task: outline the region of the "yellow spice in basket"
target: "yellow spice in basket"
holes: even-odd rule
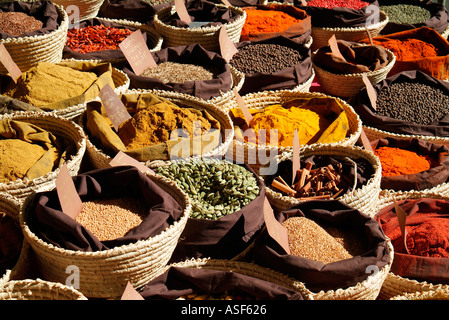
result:
[[[125,236],[127,232],[141,224],[148,211],[146,207],[142,201],[134,197],[123,197],[121,198],[103,199],[84,202],[82,209],[75,220],[82,225],[101,241],[113,240]]]
[[[148,106],[144,109],[140,110],[130,119],[124,122],[119,129],[119,136],[128,150],[132,150],[161,143],[170,140],[172,134],[179,130],[187,132],[189,137],[199,135],[212,128],[211,122],[203,116],[202,111],[191,108],[182,108],[170,103],[166,102]]]
[[[0,183],[7,183],[19,179],[23,179],[26,175],[28,171],[46,152],[44,148],[37,144],[30,143],[19,139],[2,139],[0,142]]]
[[[24,73],[17,79],[17,83],[11,82],[2,95],[5,95],[30,104],[37,107],[44,107],[50,104],[75,97],[83,94],[97,79],[97,75],[92,72],[85,72],[72,69],[72,68],[46,62],[41,62]]]
[[[289,247],[292,255],[298,256],[327,264],[330,263],[346,259],[352,258],[352,256],[343,246],[340,241],[339,241],[332,236],[322,227],[312,220],[304,217],[290,217],[281,224],[287,229],[288,235]]]

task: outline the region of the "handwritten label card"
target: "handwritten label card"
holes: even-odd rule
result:
[[[74,219],[78,216],[82,209],[83,203],[79,196],[69,171],[66,162],[61,167],[58,175],[55,182],[56,184],[56,189],[59,199],[61,207],[63,212]]]
[[[144,299],[132,285],[130,282],[127,282],[127,284],[122,294],[121,299],[122,300],[144,300]]]
[[[299,148],[299,140],[298,131],[299,130],[295,129],[293,141],[293,150],[292,169],[292,185],[293,185],[295,180],[297,171],[300,169],[300,165]]]
[[[152,174],[156,174],[153,170],[146,166],[142,163],[131,157],[125,153],[121,151],[119,151],[115,157],[110,161],[110,165],[113,166],[130,165],[135,167],[141,171],[142,173],[149,172]]]
[[[118,45],[125,56],[125,57],[131,66],[133,70],[136,75],[141,75],[143,71],[149,68],[157,66],[155,61],[150,50],[149,50],[142,33],[140,29],[131,34],[124,40]]]
[[[332,52],[333,55],[342,59],[345,61],[347,61],[346,60],[341,53],[338,46],[337,40],[335,34],[330,38],[329,37],[328,43]]]
[[[0,46],[0,61],[7,70],[11,77],[14,81],[15,82],[17,81],[18,77],[20,77],[22,73],[20,69],[14,61],[3,43],[1,43]]]
[[[245,120],[248,126],[253,117],[252,116],[247,107],[243,99],[238,92],[236,88],[234,88],[233,91],[234,94],[238,105],[242,112],[245,118]]]
[[[267,198],[265,198],[264,207],[264,218],[268,233],[285,251],[288,254],[290,254],[290,251],[288,239],[288,233],[284,226],[279,222],[275,218],[273,210]]]
[[[376,110],[376,106],[377,96],[376,91],[373,86],[371,82],[365,73],[362,74],[362,79],[365,85],[369,99],[374,110]]]
[[[366,134],[365,130],[362,128],[361,132],[360,139],[361,142],[363,147],[367,150],[373,152],[373,149],[370,141]]]
[[[406,242],[407,233],[406,228],[406,222],[407,214],[397,203],[395,198],[394,201],[395,212],[397,216],[399,225],[401,232],[405,248],[406,252],[409,253],[409,251]]]
[[[232,6],[231,5],[231,3],[227,0],[221,0],[224,5],[228,7]]]
[[[122,123],[127,120],[131,117],[126,108],[115,92],[109,84],[106,84],[100,91],[99,95],[107,114],[111,121],[116,131],[117,131]]]
[[[231,40],[228,35],[226,28],[223,25],[220,29],[219,34],[219,42],[221,55],[229,64],[229,62],[232,58],[238,51],[235,45]]]
[[[192,21],[185,5],[185,4],[184,0],[175,0],[174,2],[176,11],[180,19],[181,20],[188,24],[192,22]]]

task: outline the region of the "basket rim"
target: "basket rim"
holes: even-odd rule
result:
[[[177,230],[185,225],[190,214],[192,205],[190,199],[184,191],[177,186],[175,182],[160,175],[151,173],[147,170],[144,174],[151,179],[155,179],[162,183],[170,186],[173,192],[176,191],[183,199],[185,207],[183,213],[179,219],[158,234],[150,238],[141,240],[131,243],[111,248],[107,250],[87,252],[88,251],[74,250],[58,247],[39,238],[30,228],[27,223],[26,211],[32,197],[27,197],[24,202],[22,209],[19,215],[19,220],[24,234],[31,246],[37,245],[51,251],[56,254],[60,254],[74,258],[78,257],[85,258],[107,258],[107,257],[123,255],[130,251],[138,251],[139,248],[144,248],[149,249],[148,244],[157,243],[161,243],[160,239],[162,239],[168,234]]]
[[[86,149],[87,141],[87,137],[85,134],[83,129],[79,125],[72,121],[56,114],[31,111],[19,111],[12,114],[3,114],[0,118],[3,119],[8,118],[12,120],[22,120],[26,121],[28,119],[45,119],[46,121],[53,122],[63,123],[65,126],[70,127],[79,135],[78,141],[72,141],[75,143],[77,150],[70,160],[66,161],[67,165],[69,169],[78,161],[77,156],[83,155]],[[0,183],[0,188],[7,190],[10,187],[23,185],[28,186],[36,185],[56,178],[60,171],[60,167],[40,177],[33,179],[19,179],[5,183]]]
[[[348,198],[354,195],[358,192],[364,193],[369,186],[375,185],[378,180],[380,181],[381,175],[381,163],[379,158],[375,156],[372,152],[368,151],[362,147],[356,146],[330,145],[332,146],[324,145],[315,147],[307,150],[301,150],[300,152],[305,155],[312,154],[317,150],[321,150],[331,153],[334,151],[343,151],[347,150],[351,151],[355,151],[365,159],[369,161],[372,165],[374,169],[374,172],[372,176],[362,187],[351,192],[335,199],[345,202],[344,201]],[[268,186],[265,186],[268,192],[272,193],[273,197],[281,201],[284,201],[293,204],[303,203],[308,200],[300,200],[293,197],[287,196],[275,190]],[[292,153],[286,153],[279,159],[279,163],[286,160],[290,159],[292,157]]]
[[[214,5],[227,8],[241,15],[233,21],[221,24],[217,26],[198,27],[190,28],[183,28],[169,25],[162,21],[159,17],[161,13],[165,13],[166,11],[170,11],[176,8],[172,5],[161,9],[157,11],[154,15],[154,19],[153,20],[157,31],[157,26],[172,30],[173,31],[180,31],[191,34],[200,34],[212,32],[216,32],[220,30],[222,26],[226,26],[225,27],[237,25],[244,22],[247,16],[246,12],[241,8],[233,6],[227,6],[223,4],[217,3]]]
[[[47,38],[51,38],[55,36],[55,34],[67,32],[65,31],[68,29],[69,19],[67,13],[62,6],[53,2],[52,4],[54,5],[58,12],[60,17],[62,17],[61,23],[60,23],[58,28],[48,33],[40,35],[28,36],[23,37],[13,38],[0,39],[0,43],[7,45],[12,44],[21,44],[32,43],[36,41],[46,40]],[[26,1],[29,2],[34,2],[32,1]]]
[[[339,74],[333,73],[324,69],[320,67],[315,64],[313,58],[316,52],[312,56],[313,68],[317,71],[321,73],[325,76],[336,78],[339,80],[354,78],[362,78],[364,73],[369,77],[374,77],[381,74],[389,72],[393,67],[396,61],[396,57],[393,52],[388,49],[384,48],[388,55],[390,59],[389,63],[383,67],[374,71],[356,73],[346,74]],[[365,46],[369,45],[363,44]]]
[[[328,27],[313,27],[312,25],[312,29],[325,31],[332,32],[337,32],[341,31],[348,32],[353,32],[366,31],[365,27],[335,27],[336,28]],[[381,19],[380,21],[376,23],[366,27],[369,30],[375,30],[383,27],[389,22],[389,18],[387,14],[383,11],[379,9],[379,12]]]
[[[332,98],[337,100],[344,105],[353,112],[355,118],[357,123],[357,129],[348,137],[337,142],[331,143],[317,143],[310,145],[299,146],[301,149],[308,148],[312,148],[320,146],[336,145],[358,138],[361,132],[362,126],[360,118],[358,114],[353,110],[352,106],[341,98],[318,92],[306,92],[291,90],[265,90],[267,91],[256,92],[247,94],[242,97],[244,100],[262,95],[262,94],[279,96],[285,93],[293,95],[301,95],[313,97],[319,97]],[[287,152],[291,152],[293,147],[286,147],[272,146],[268,144],[264,145],[258,144],[252,144],[234,139],[233,141],[236,145],[243,146],[253,149],[261,149],[269,151],[272,150],[278,150],[280,154]],[[227,111],[230,111],[231,107],[230,101],[225,107]],[[263,106],[255,108],[263,108]]]

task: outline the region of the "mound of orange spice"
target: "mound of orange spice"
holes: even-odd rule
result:
[[[432,166],[432,159],[428,156],[419,154],[413,151],[411,151],[394,147],[388,147],[384,146],[374,150],[375,155],[379,157],[382,167],[382,176],[396,176],[401,175],[414,174],[425,171],[429,170]]]
[[[289,28],[292,25],[300,21],[292,16],[284,12],[276,10],[267,10],[249,9],[245,9],[247,14],[247,18],[244,25],[242,29],[242,35],[264,33],[282,32]]]

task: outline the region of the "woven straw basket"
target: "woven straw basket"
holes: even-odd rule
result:
[[[448,39],[449,33],[449,25],[442,34],[442,36],[443,38]]]
[[[84,20],[90,19],[96,17],[100,8],[103,3],[103,0],[53,0],[53,2],[60,5],[64,7],[64,8],[69,14],[70,21],[73,23]]]
[[[301,293],[305,300],[313,300],[313,294],[306,288],[304,284],[285,275],[276,271],[266,268],[250,262],[236,261],[217,259],[203,258],[205,259],[193,259],[168,265],[162,273],[171,267],[186,268],[191,268],[235,272],[244,275],[267,281]]]
[[[60,16],[61,22],[57,29],[47,34],[31,36],[11,38],[1,39],[0,43],[3,43],[14,62],[23,73],[40,62],[47,62],[56,63],[61,61],[66,40],[68,28],[68,18],[67,14],[62,7],[55,4],[55,6]],[[0,63],[0,74],[8,74],[7,69]]]
[[[22,121],[36,125],[50,132],[59,137],[72,141],[76,146],[76,153],[66,163],[68,169],[71,175],[78,174],[82,160],[86,150],[86,144],[87,138],[82,128],[72,121],[55,115],[32,112],[19,112],[11,115],[9,114],[3,115],[3,118],[8,118],[15,120]],[[26,178],[13,181],[6,183],[0,183],[0,192],[5,192],[16,197],[22,201],[28,196],[34,192],[46,191],[54,188],[56,179],[59,173],[60,168],[48,173],[41,177],[30,180]]]
[[[215,51],[220,49],[218,38],[219,31],[223,25],[225,27],[231,41],[235,43],[239,42],[242,29],[246,19],[246,12],[241,8],[230,6],[230,10],[240,15],[236,20],[222,25],[206,27],[188,28],[181,28],[169,25],[165,23],[175,11],[175,7],[171,6],[160,10],[154,15],[154,26],[157,32],[161,34],[164,40],[164,46],[171,47],[196,43],[199,44],[208,50]],[[217,6],[226,7],[221,4],[217,4]]]
[[[389,273],[393,259],[394,252],[393,251],[393,247],[390,241],[388,239],[388,244],[390,251],[390,262],[379,271],[375,272],[371,275],[365,280],[356,284],[356,285],[345,289],[341,288],[336,290],[322,291],[316,293],[312,293],[314,300],[376,300],[386,278]]]
[[[364,73],[344,74],[335,74],[318,67],[314,62],[313,66],[317,76],[318,81],[324,90],[330,94],[340,97],[351,97],[358,93],[365,85],[363,79],[363,74],[367,74],[366,75],[372,84],[376,84],[386,78],[396,61],[395,55],[389,50],[385,49],[388,55],[390,62],[385,66],[377,70]]]
[[[312,27],[312,38],[313,36],[312,52],[320,48],[328,45],[328,39],[334,34],[337,40],[357,41],[368,38],[367,28],[372,37],[377,36],[386,25],[390,21],[386,13],[380,10],[380,21],[376,23],[370,25],[366,27],[342,27],[338,28],[318,27]]]
[[[177,201],[183,209],[183,213],[179,220],[154,237],[102,251],[89,252],[69,250],[52,245],[37,237],[30,228],[28,223],[29,217],[34,211],[29,206],[32,196],[27,198],[20,215],[20,221],[25,238],[30,244],[33,250],[40,273],[45,280],[65,283],[67,278],[66,267],[75,265],[79,270],[79,291],[89,298],[117,298],[121,296],[126,285],[129,281],[135,288],[141,287],[151,280],[168,262],[178,242],[180,236],[187,222],[191,209],[190,199],[174,182],[159,175],[153,175],[147,172],[146,174],[160,187]]]
[[[0,192],[0,212],[4,213],[11,218],[18,222],[19,222],[19,214],[21,209],[22,201],[17,198],[14,196],[8,193],[2,192]]]
[[[433,288],[431,290],[419,292],[412,293],[408,293],[398,296],[392,298],[389,300],[449,300],[449,288],[446,286],[441,286]]]
[[[72,287],[64,285],[61,283],[45,281],[40,279],[10,280],[8,280],[8,274],[1,279],[0,280],[0,300],[88,300],[85,296],[77,290]]]
[[[432,284],[425,281],[421,282],[394,274],[390,271],[382,287],[379,297],[382,299],[389,299],[393,297],[402,295],[406,293],[423,292],[444,287],[440,284]],[[438,193],[425,191],[415,191],[393,192],[384,189],[380,194],[378,202],[378,212],[382,209],[394,203],[394,200],[414,199],[427,198],[449,200],[449,196]]]
[[[377,213],[377,201],[380,192],[381,172],[381,164],[379,158],[375,156],[372,152],[367,151],[357,146],[343,146],[336,145],[332,146],[320,146],[311,148],[303,151],[299,156],[306,157],[313,155],[324,155],[341,158],[347,157],[351,159],[365,159],[371,164],[374,170],[373,176],[367,181],[365,185],[349,193],[337,198],[340,202],[344,203],[372,217]],[[267,197],[274,209],[282,211],[304,201],[293,197],[285,196],[269,187],[266,190]],[[280,161],[291,159],[292,155],[288,154],[281,157]]]
[[[449,147],[449,137],[421,136],[423,135],[413,135],[397,134],[384,131],[372,127],[362,126],[366,134],[367,138],[371,141],[384,138],[390,137],[399,139],[402,138],[414,138],[423,140],[432,143],[445,145]],[[422,190],[430,193],[439,193],[446,196],[447,194],[449,197],[449,183],[445,182],[438,185],[430,189]],[[388,192],[395,193],[392,190]]]
[[[202,154],[201,157],[210,157],[223,156],[233,141],[234,135],[234,129],[229,114],[225,113],[222,109],[201,99],[179,93],[159,90],[128,90],[123,94],[134,94],[153,93],[174,103],[201,110],[205,110],[213,117],[219,121],[221,125],[223,142],[216,148],[206,154]],[[101,168],[110,167],[109,163],[112,159],[112,158],[96,146],[88,139],[87,144],[87,150],[86,155],[94,168]],[[152,167],[152,163],[169,162],[171,161],[162,161],[157,160],[153,161],[148,161],[145,165]],[[199,158],[200,156],[195,156],[189,158]]]
[[[229,158],[234,160],[239,163],[245,163],[257,171],[264,167],[272,165],[273,161],[278,161],[280,157],[286,153],[293,152],[292,147],[274,147],[267,145],[256,145],[242,142],[234,139],[232,145],[230,146],[226,155]],[[274,104],[281,104],[287,101],[297,98],[330,97],[321,93],[302,92],[291,90],[278,90],[276,91],[266,91],[247,94],[242,97],[246,106],[250,109],[262,108]],[[347,146],[355,145],[360,136],[362,127],[360,119],[351,106],[339,98],[335,98],[340,102],[348,116],[350,136],[335,144]],[[238,107],[237,101],[233,99],[223,107],[228,111]],[[302,147],[305,148],[313,146],[325,145],[320,143]],[[258,173],[264,175],[261,171]],[[262,159],[258,155],[262,155]]]
[[[230,90],[226,92],[221,92],[221,95],[208,100],[206,101],[218,107],[224,105],[229,101],[234,98],[234,90],[239,91],[242,87],[244,83],[245,79],[245,74],[239,71],[233,67],[229,65],[231,71],[232,81],[232,85]]]
[[[122,93],[129,89],[130,81],[129,77],[123,71],[116,68],[112,67],[112,79],[114,83],[115,87],[114,91],[118,94]],[[48,112],[48,113],[56,115],[67,119],[72,120],[78,117],[86,110],[86,106],[89,101],[72,106],[66,108]],[[82,61],[75,59],[64,59],[61,61]],[[103,62],[99,60],[85,60],[91,62],[96,62],[101,63],[99,62]]]

